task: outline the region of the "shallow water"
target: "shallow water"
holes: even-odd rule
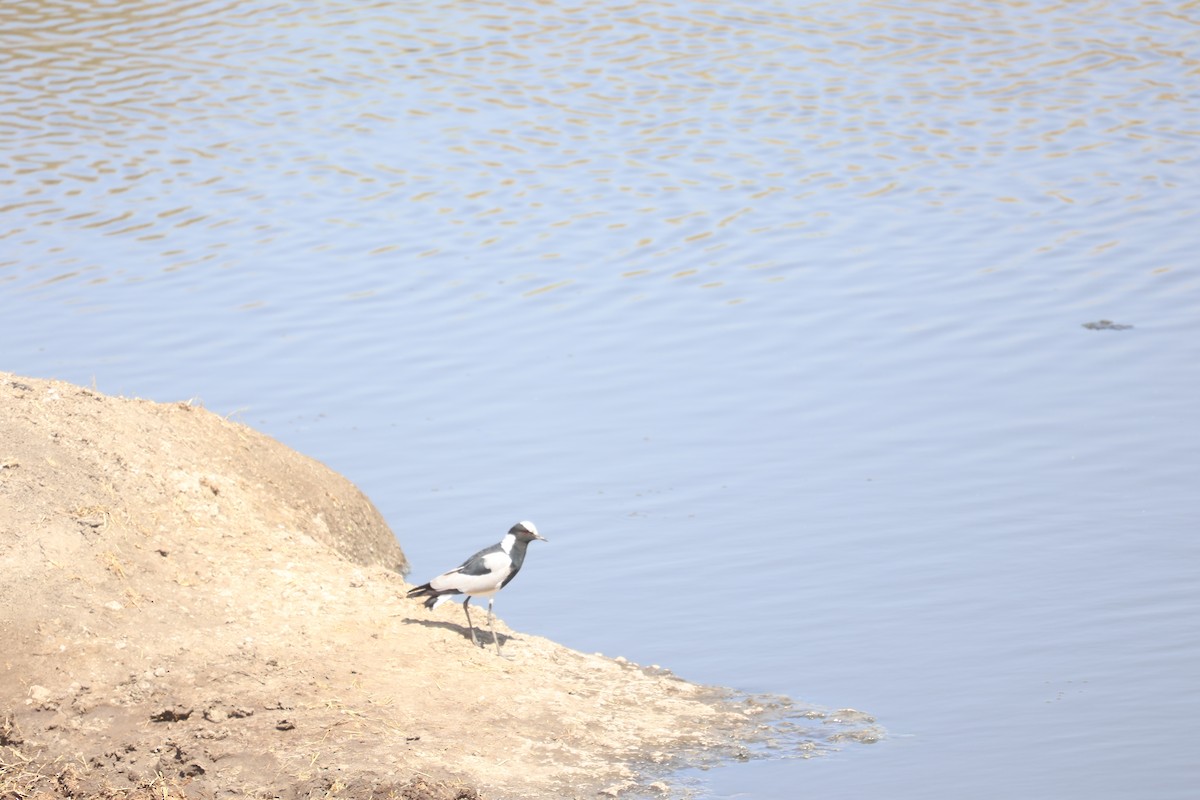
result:
[[[232,0],[186,4],[7,2],[0,6],[0,351],[5,369],[161,400],[192,398],[265,431],[347,474],[379,504],[421,576],[439,571],[529,517],[552,542],[532,548],[526,570],[496,605],[510,625],[583,649],[669,666],[684,678],[872,711],[890,738],[824,759],[759,761],[690,776],[705,797],[790,797],[803,790],[898,797],[1191,797],[1200,778],[1192,744],[1200,711],[1200,499],[1200,310],[1197,62],[1198,7],[1150,2],[1012,3],[453,3],[415,7],[330,1],[317,7]],[[1102,319],[1131,329],[1086,329]]]

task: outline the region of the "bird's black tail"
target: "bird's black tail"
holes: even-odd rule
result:
[[[439,597],[445,594],[451,594],[455,592],[440,591],[433,589],[429,583],[410,589],[407,594],[407,598],[427,598],[424,603],[426,609],[432,609],[436,604]]]

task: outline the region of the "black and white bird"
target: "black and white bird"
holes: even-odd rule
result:
[[[528,545],[533,540],[548,541],[540,535],[532,522],[523,521],[514,525],[500,542],[476,553],[456,568],[440,575],[408,592],[408,598],[428,598],[424,605],[431,610],[445,596],[467,594],[463,603],[473,643],[480,647],[470,616],[468,607],[472,597],[487,597],[489,610],[488,623],[499,655],[500,645],[494,630],[493,609],[494,595],[512,581],[522,567]]]

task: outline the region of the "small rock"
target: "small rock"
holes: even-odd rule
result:
[[[114,600],[104,604],[104,607],[114,611],[120,611],[124,608],[122,604]]]
[[[187,720],[193,712],[191,708],[179,705],[174,706],[161,709],[151,715],[151,721],[158,722],[171,722]]]
[[[874,723],[876,720],[866,713],[850,708],[837,709],[835,716],[829,719],[828,722],[833,723],[845,724],[852,723]]]
[[[275,726],[276,730],[285,731],[292,730],[295,728],[295,724],[291,721],[287,719],[281,719]]]
[[[12,719],[10,715],[7,714],[0,718],[0,746],[8,746],[15,747],[25,742],[20,730]]]
[[[51,692],[45,687],[36,684],[29,687],[29,694],[34,703],[41,704],[47,702],[51,696]]]
[[[632,781],[625,781],[612,785],[599,791],[600,795],[612,797],[618,797],[622,792],[627,790],[634,785]]]

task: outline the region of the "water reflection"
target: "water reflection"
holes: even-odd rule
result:
[[[760,284],[764,276],[743,268],[788,243],[842,236],[850,225],[962,226],[969,235],[1001,224],[1037,238],[1034,253],[1057,249],[1081,206],[1110,205],[1112,218],[1173,206],[1191,189],[1178,174],[1198,133],[1185,76],[1196,66],[1179,13],[1152,3],[1089,3],[1036,9],[1023,3],[810,4],[678,2],[553,4],[467,3],[422,7],[333,3],[314,10],[259,2],[77,4],[24,1],[0,7],[5,86],[0,91],[0,155],[4,165],[6,261],[58,276],[113,276],[116,263],[136,273],[263,264],[280,270],[327,262],[329,255],[402,267],[417,257],[445,260],[486,254],[508,274],[531,262],[548,281],[565,280],[563,253],[622,263],[615,276],[687,256],[704,286],[727,284],[726,301]],[[1085,244],[1098,257],[1120,239]]]

